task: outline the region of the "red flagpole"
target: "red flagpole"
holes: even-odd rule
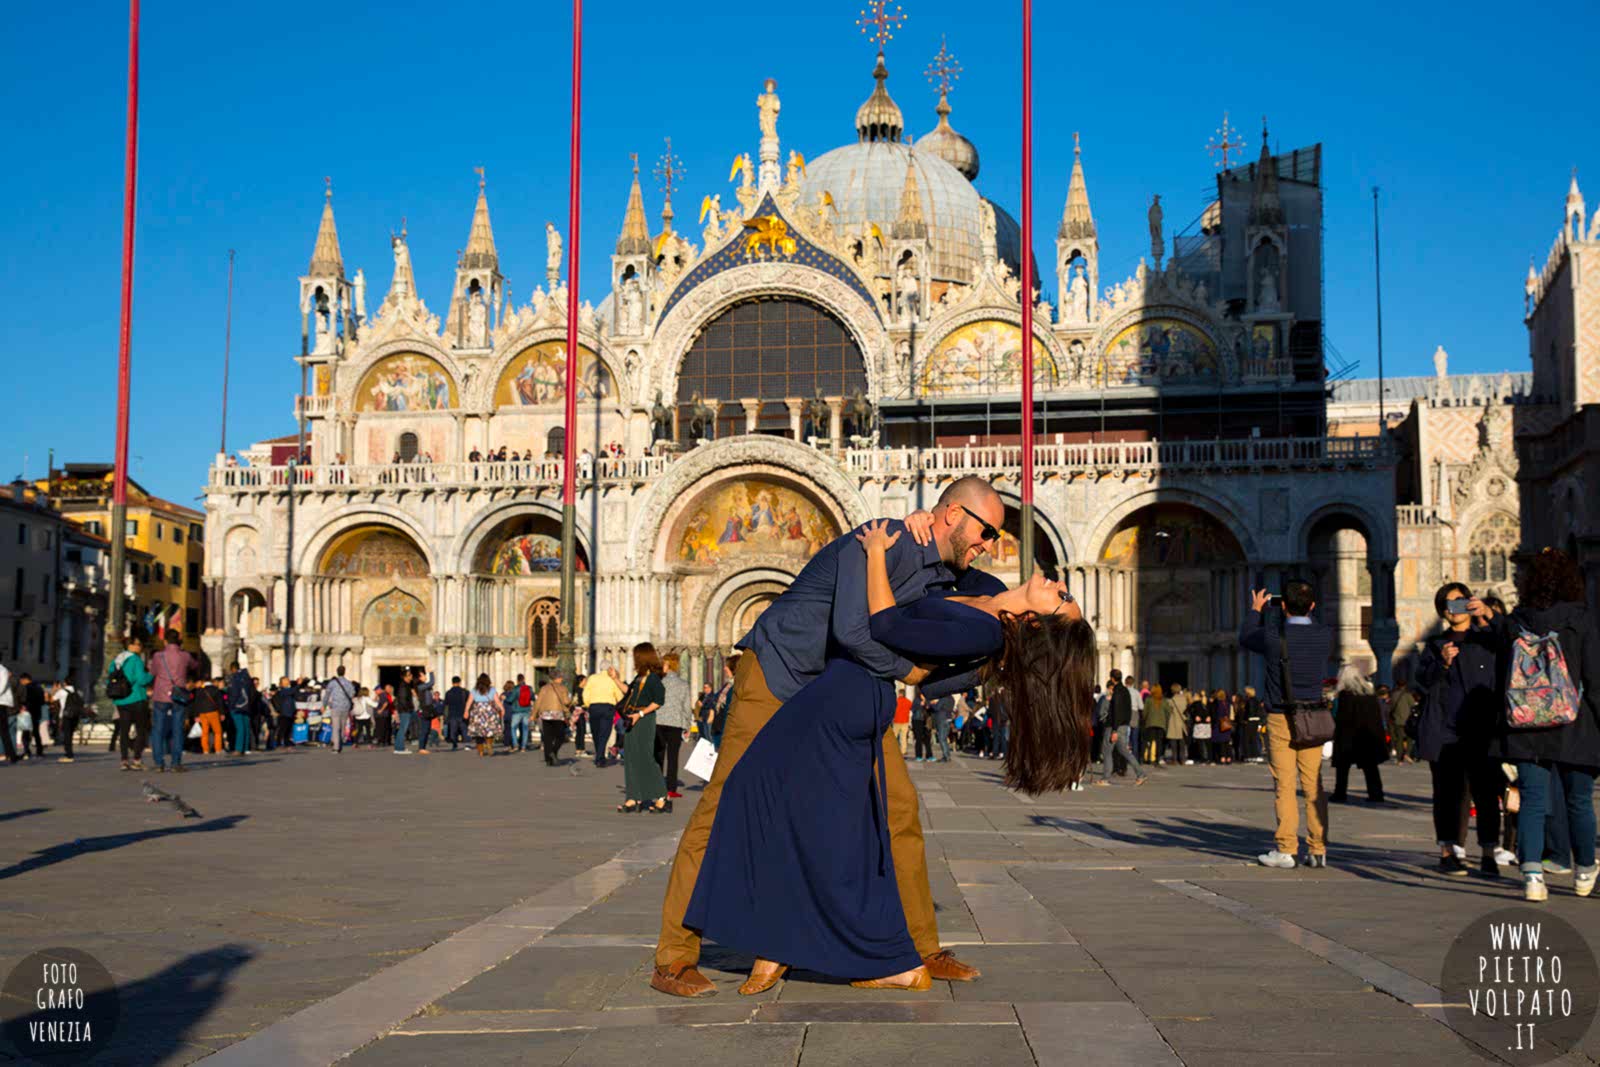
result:
[[[1032,245],[1032,0],[1023,0],[1022,109],[1022,139],[1021,266],[1021,431],[1021,575],[1024,580],[1031,576],[1034,564],[1033,495],[1033,383],[1033,295],[1034,287]]]
[[[557,670],[563,673],[568,684],[575,680],[575,570],[576,558],[575,467],[578,377],[578,348],[580,221],[582,39],[582,0],[573,0],[572,57],[572,96],[570,126],[570,144],[566,356],[564,401],[562,499],[562,541],[560,609],[560,625],[557,653]]]
[[[581,74],[582,60],[581,34],[582,0],[573,0],[573,28],[571,129],[570,136],[568,277],[564,423],[563,488],[563,507],[572,507],[575,503],[575,459],[577,402],[580,221]]]
[[[109,631],[111,641],[120,640],[124,631],[125,516],[126,512],[131,363],[131,315],[133,291],[137,154],[139,40],[139,0],[129,0],[129,52],[126,131],[122,274],[118,366],[117,418],[114,448],[113,494],[109,535],[111,542],[111,565]]]

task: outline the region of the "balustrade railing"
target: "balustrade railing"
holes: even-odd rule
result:
[[[1417,505],[1397,505],[1396,510],[1396,520],[1398,526],[1422,526],[1438,524],[1440,520],[1437,509],[1429,506]]]
[[[245,491],[286,487],[292,482],[297,487],[321,489],[500,486],[522,484],[560,484],[563,464],[558,460],[497,461],[470,461],[364,465],[350,464],[316,464],[289,466],[211,468],[209,486],[212,491]],[[640,482],[661,476],[668,460],[661,456],[638,456],[630,457],[605,457],[577,464],[579,485],[599,477],[604,483]]]
[[[1230,440],[1046,443],[1034,446],[1034,467],[1041,473],[1265,470],[1286,468],[1309,469],[1378,463],[1391,457],[1388,443],[1378,438],[1251,438]],[[562,469],[559,460],[479,461],[435,463],[294,466],[292,477],[296,486],[316,489],[454,487],[560,484]],[[920,473],[924,475],[992,475],[1020,470],[1021,445],[969,445],[931,448],[848,448],[833,454],[846,472],[864,478]],[[662,475],[673,460],[670,456],[603,457],[578,466],[579,486],[598,478],[604,483],[644,483]],[[272,489],[289,485],[291,467],[213,467],[208,488],[220,492]]]

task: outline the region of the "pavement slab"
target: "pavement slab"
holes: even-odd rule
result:
[[[1033,798],[1006,790],[988,760],[916,764],[930,880],[943,942],[984,976],[918,993],[856,990],[839,978],[797,971],[757,998],[736,995],[751,960],[717,943],[705,944],[700,967],[720,992],[694,1002],[666,998],[649,987],[659,910],[677,834],[694,805],[695,789],[664,819],[615,815],[621,769],[547,769],[535,758],[440,753],[425,759],[293,749],[237,761],[194,761],[191,775],[161,780],[206,814],[186,824],[138,798],[139,775],[122,775],[102,752],[73,764],[3,768],[0,967],[50,945],[76,946],[102,960],[118,981],[127,1020],[101,1064],[224,1064],[615,1064],[619,1062],[1018,1064],[1426,1063],[1456,1061],[1467,1048],[1437,1006],[1440,965],[1452,938],[1476,917],[1520,901],[1514,880],[1446,879],[1433,870],[1426,767],[1384,768],[1393,804],[1334,808],[1328,870],[1271,871],[1253,863],[1272,835],[1271,779],[1263,766],[1155,768],[1148,783]],[[1594,931],[1593,907],[1555,877],[1547,911]],[[1318,1020],[1312,1040],[1289,1041],[1268,1018]],[[1600,1063],[1599,1027],[1566,1063]]]

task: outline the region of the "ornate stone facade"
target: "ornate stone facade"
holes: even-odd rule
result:
[[[701,200],[699,243],[675,232],[669,197],[658,228],[647,224],[636,166],[608,295],[581,310],[577,640],[584,668],[646,640],[685,652],[692,680],[713,677],[720,657],[821,543],[873,515],[904,516],[969,472],[990,479],[1008,501],[1007,539],[985,566],[1015,579],[1020,491],[1020,236],[1013,221],[975,188],[976,150],[954,132],[908,147],[882,59],[855,143],[821,154],[809,174],[801,152],[780,153],[776,84],[760,94],[759,171],[748,154],[736,155],[728,189]],[[1341,621],[1339,654],[1387,667],[1396,640],[1391,589],[1397,559],[1393,459],[1385,442],[1328,439],[1324,427],[1320,286],[1291,286],[1297,235],[1320,227],[1317,149],[1223,172],[1217,202],[1244,190],[1250,216],[1221,209],[1202,237],[1100,292],[1100,246],[1080,157],[1070,179],[1058,248],[1066,307],[1034,293],[1036,560],[1069,582],[1099,631],[1103,667],[1195,686],[1236,688],[1255,674],[1234,640],[1247,586],[1313,571]],[[546,622],[559,586],[545,539],[558,527],[561,435],[566,289],[553,251],[545,281],[521,306],[506,296],[482,187],[444,331],[415,290],[404,231],[394,238],[395,280],[372,322],[365,321],[364,286],[345,282],[328,203],[305,288],[308,309],[332,292],[330,317],[309,327],[301,358],[312,384],[300,402],[310,462],[290,472],[281,441],[249,449],[245,467],[217,465],[208,486],[208,589],[220,626],[206,643],[223,660],[238,652],[263,673],[327,674],[341,662],[363,679],[419,661],[447,675],[507,677],[553,661]],[[413,544],[404,568],[348,570],[350,538]],[[1372,617],[1354,611],[1356,578],[1327,564],[1334,543],[1371,574]],[[1259,279],[1270,246],[1278,291],[1264,300]],[[1253,270],[1217,270],[1247,240]],[[937,113],[948,130],[948,85]]]

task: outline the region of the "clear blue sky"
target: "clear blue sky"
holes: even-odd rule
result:
[[[298,344],[297,276],[307,267],[326,176],[331,174],[346,269],[366,268],[372,311],[389,283],[388,234],[407,216],[419,286],[442,317],[483,164],[502,265],[520,302],[543,275],[545,220],[566,229],[570,22],[565,4],[204,5],[145,3],[134,349],[133,475],[155,492],[188,502],[198,493],[218,435],[226,250],[237,249],[230,448],[291,430]],[[1476,0],[1447,11],[1406,4],[1036,5],[1035,252],[1047,271],[1071,165],[1071,131],[1080,129],[1106,284],[1130,272],[1149,247],[1144,215],[1149,193],[1162,192],[1170,233],[1199,213],[1214,170],[1205,146],[1227,108],[1256,153],[1261,113],[1269,115],[1275,148],[1324,143],[1327,337],[1365,375],[1375,374],[1370,186],[1384,187],[1384,303],[1388,374],[1430,373],[1433,347],[1444,343],[1457,370],[1524,369],[1521,281],[1531,253],[1542,260],[1555,233],[1572,165],[1600,203],[1600,143],[1593,135],[1600,64],[1583,62],[1570,7],[1536,4],[1514,10]],[[96,1],[8,10],[0,51],[0,141],[9,149],[0,180],[0,274],[11,396],[0,437],[0,475],[42,474],[49,447],[60,461],[110,459],[113,439],[126,56],[126,6]],[[782,143],[811,157],[854,139],[853,112],[871,89],[872,47],[854,27],[861,0],[776,7],[589,0],[586,21],[583,296],[601,300],[636,150],[648,169],[669,134],[690,172],[676,207],[690,221],[704,192],[727,192],[729,159],[757,147],[755,100],[765,76],[779,80]],[[889,48],[890,88],[916,136],[932,127],[934,98],[922,73],[944,34],[965,69],[953,98],[953,123],[981,149],[980,189],[1019,216],[1019,4],[904,0],[909,18]],[[646,185],[652,221],[660,197]]]

